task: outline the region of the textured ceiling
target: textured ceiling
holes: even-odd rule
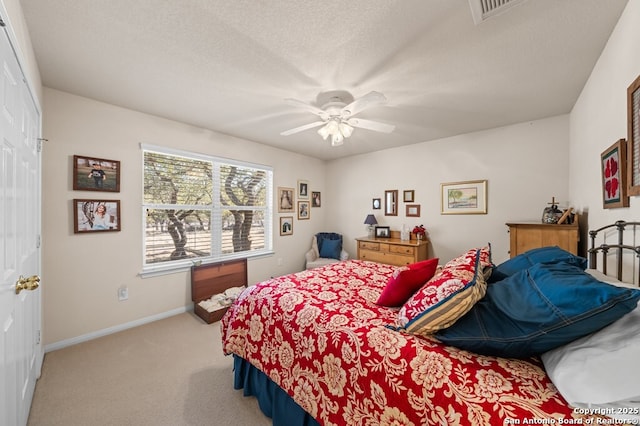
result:
[[[529,0],[476,26],[467,0],[295,0],[288,1],[222,0],[21,0],[44,86],[324,159],[330,159],[411,144],[570,112],[628,0]],[[384,93],[389,102],[363,111],[358,117],[396,125],[395,131],[389,135],[359,128],[341,147],[332,147],[312,129],[287,137],[279,132],[315,121],[317,117],[284,101],[288,97],[315,104],[318,93],[344,89],[357,98],[373,90]]]

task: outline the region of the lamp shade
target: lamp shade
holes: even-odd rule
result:
[[[374,215],[373,214],[369,214],[365,219],[364,224],[370,225],[374,225],[378,223]]]

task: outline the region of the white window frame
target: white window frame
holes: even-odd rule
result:
[[[242,258],[252,258],[273,255],[273,219],[274,215],[273,202],[273,167],[264,165],[176,149],[147,144],[140,144],[141,151],[142,189],[142,206],[141,211],[142,233],[142,271],[139,276],[146,277],[160,275],[188,270],[192,265],[213,263],[221,261]],[[228,210],[228,206],[213,205],[209,206],[190,206],[202,210],[211,210],[211,223],[212,251],[210,256],[193,259],[186,259],[150,264],[146,264],[146,210],[160,207],[165,208],[169,206],[146,203],[144,199],[144,162],[145,152],[151,152],[182,157],[193,160],[209,161],[213,163],[212,177],[213,183],[213,200],[219,200],[220,195],[219,174],[221,164],[262,170],[266,172],[266,204],[264,208],[264,248],[258,250],[246,251],[230,254],[225,254],[214,250],[220,246],[222,223],[222,210]],[[255,206],[248,207],[242,206],[237,206],[239,210],[246,209],[257,210]]]

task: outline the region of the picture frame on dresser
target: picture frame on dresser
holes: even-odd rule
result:
[[[390,238],[391,235],[389,226],[376,226],[375,229],[375,238]]]
[[[640,195],[640,74],[631,84],[627,89],[627,135],[628,147],[627,154],[628,166],[627,170],[628,176],[627,187],[629,196],[635,196]]]
[[[629,198],[627,194],[627,173],[626,154],[627,144],[625,139],[620,139],[605,150],[601,155],[602,188],[603,200],[603,208],[616,208],[629,206]]]

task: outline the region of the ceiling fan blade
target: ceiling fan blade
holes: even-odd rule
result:
[[[312,123],[311,123],[291,129],[284,131],[280,133],[281,135],[286,136],[300,132],[309,129],[316,127],[318,127],[327,123],[324,121],[317,121]]]
[[[328,119],[329,116],[327,112],[318,107],[315,106],[296,99],[290,98],[286,98],[285,101],[290,104],[297,107],[304,109],[315,114],[319,116],[324,120]]]
[[[355,100],[347,106],[343,107],[342,112],[342,116],[345,118],[351,117],[355,115],[365,109],[377,104],[380,104],[386,102],[386,98],[381,92],[373,91]]]
[[[352,118],[348,120],[347,119],[347,123],[352,126],[358,128],[362,128],[379,132],[387,133],[391,133],[395,128],[395,126],[384,123],[379,122],[370,120],[356,118]]]

